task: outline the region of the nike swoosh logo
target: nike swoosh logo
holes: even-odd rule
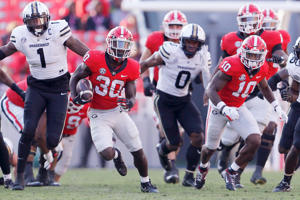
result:
[[[124,77],[127,77],[127,75],[121,75],[122,79]]]
[[[256,79],[260,78],[262,76],[257,76]]]
[[[67,93],[60,92],[62,93],[59,94],[63,95],[67,95]]]

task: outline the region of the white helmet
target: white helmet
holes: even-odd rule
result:
[[[206,37],[205,34],[204,30],[202,29],[200,25],[196,24],[187,24],[182,30],[180,36],[180,45],[184,52],[187,57],[193,57],[196,53],[198,51],[201,49],[202,45],[204,45]],[[197,47],[196,48],[188,46],[186,43],[186,40],[199,42]]]
[[[46,5],[42,3],[37,1],[33,1],[26,5],[23,11],[23,21],[25,25],[26,25],[28,30],[36,36],[41,36],[48,28],[50,17],[49,11]]]

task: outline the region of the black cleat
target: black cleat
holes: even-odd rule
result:
[[[11,189],[14,190],[24,190],[24,175],[22,174],[17,174],[16,180]]]
[[[169,171],[165,171],[164,177],[164,181],[167,183],[171,183],[175,184],[179,182],[179,172],[177,168],[175,167],[173,168]]]
[[[149,182],[143,183],[141,183],[141,191],[145,193],[157,193],[159,192],[156,186],[152,185],[151,181],[149,179]]]
[[[159,158],[160,163],[163,168],[167,171],[170,171],[172,168],[171,162],[170,161],[167,156],[168,155],[162,155],[160,152],[160,150],[161,144],[157,144],[157,146],[156,147]]]
[[[0,185],[4,185],[4,178],[2,177],[0,177]]]
[[[12,180],[10,179],[8,179],[4,181],[4,188],[8,189],[12,189],[14,184]]]
[[[226,184],[226,189],[233,191],[237,190],[236,189],[235,182],[237,174],[237,172],[230,172],[228,171],[230,170],[226,169],[223,174],[224,179]]]
[[[279,185],[274,188],[273,192],[289,192],[291,189],[290,185],[286,182],[284,182],[283,180],[278,184]]]
[[[201,189],[205,184],[206,176],[208,172],[208,167],[204,168],[203,168],[199,166],[197,172],[197,174],[195,180],[195,186],[197,189]]]
[[[266,183],[267,182],[266,178],[262,177],[263,176],[258,177],[252,176],[250,180],[253,184],[258,185],[256,184],[262,185]]]
[[[244,188],[244,185],[240,183],[241,173],[238,173],[235,178],[235,187],[239,189]]]
[[[27,183],[26,186],[33,187],[35,187],[48,186],[50,181],[49,180],[48,173],[46,169],[42,167],[40,167],[37,175],[36,180]]]
[[[115,160],[114,158],[113,160],[115,167],[120,175],[122,176],[126,176],[127,174],[127,168],[122,158],[121,153],[117,148],[114,149],[118,152],[118,156]]]
[[[182,182],[182,185],[186,187],[191,187],[195,186],[195,183],[194,174],[190,172],[185,172],[185,175]]]

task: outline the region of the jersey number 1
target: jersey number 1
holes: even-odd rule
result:
[[[46,64],[45,59],[43,48],[39,48],[38,50],[37,48],[37,55],[38,53],[40,55],[40,59],[42,68],[46,68]]]

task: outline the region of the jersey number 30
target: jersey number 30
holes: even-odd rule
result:
[[[105,76],[99,75],[97,78],[98,81],[102,81],[101,82],[98,87],[97,85],[95,88],[95,92],[100,95],[103,96],[107,95],[108,92],[109,97],[113,98],[118,97],[118,96],[124,85],[124,81],[115,79],[116,80],[111,81],[110,78]]]

